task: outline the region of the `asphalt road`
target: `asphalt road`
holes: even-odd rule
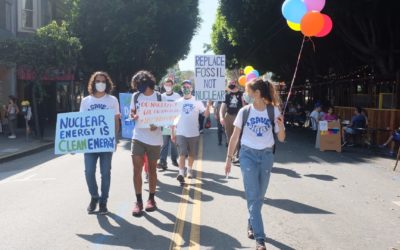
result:
[[[86,208],[90,198],[86,187],[82,155],[72,155],[56,156],[49,150],[5,163],[0,164],[0,249],[182,249],[253,249],[255,245],[253,241],[246,238],[246,227],[247,215],[240,169],[235,166],[228,180],[224,175],[225,146],[217,146],[216,129],[205,130],[200,151],[201,160],[197,161],[197,177],[184,188],[179,187],[176,180],[177,168],[172,166],[165,172],[160,172],[157,195],[159,210],[139,218],[131,217],[131,211],[135,198],[132,181],[132,169],[128,142],[122,141],[114,155],[110,196],[108,207],[111,212],[109,216],[87,215]],[[288,133],[288,143],[278,145],[275,165],[263,211],[269,249],[400,249],[400,173],[391,171],[393,160],[378,158],[371,155],[346,152],[340,154],[332,152],[320,153],[313,148],[313,139],[301,130],[293,130]],[[149,188],[145,185],[143,195],[147,198]]]

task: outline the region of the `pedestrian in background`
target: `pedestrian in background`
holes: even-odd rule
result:
[[[222,144],[222,138],[224,133],[224,129],[221,123],[220,115],[221,105],[222,107],[222,102],[214,102],[213,109],[214,107],[214,117],[217,123],[217,129],[218,141],[218,145],[221,146]]]
[[[10,139],[16,139],[16,134],[17,120],[17,116],[19,112],[19,109],[17,103],[17,98],[11,95],[9,97],[9,102],[7,108],[7,114],[6,114],[8,121],[9,133],[11,134],[7,137]]]
[[[91,196],[91,200],[87,210],[89,214],[94,213],[99,202],[99,214],[108,214],[107,203],[109,194],[111,178],[112,152],[102,152],[98,153],[84,153],[85,172],[86,182]],[[118,133],[120,117],[119,104],[117,98],[111,95],[114,85],[110,77],[106,72],[98,71],[91,75],[88,84],[88,89],[89,95],[82,100],[80,107],[80,112],[100,110],[113,110],[115,115],[115,123],[116,137]],[[101,195],[99,195],[97,182],[96,179],[96,169],[97,161],[100,161],[101,185]]]
[[[279,103],[273,84],[261,79],[255,79],[247,84],[247,92],[253,103],[241,109],[238,114],[234,122],[234,131],[229,144],[226,161],[225,173],[228,176],[231,170],[231,161],[239,141],[241,145],[240,154],[240,163],[249,214],[248,225],[248,237],[256,240],[256,249],[260,250],[265,249],[265,238],[266,240],[261,212],[271,173],[274,160],[274,154],[273,154],[275,142],[274,133],[276,133],[279,141],[283,142],[285,139],[285,131],[283,118],[278,107]]]

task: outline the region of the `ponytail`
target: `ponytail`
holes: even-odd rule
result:
[[[261,97],[265,99],[267,101],[274,106],[280,106],[281,102],[281,100],[275,88],[274,84],[267,80],[264,80],[260,78],[258,78],[253,80],[248,83],[248,87],[252,89],[254,91],[259,90],[261,94]]]

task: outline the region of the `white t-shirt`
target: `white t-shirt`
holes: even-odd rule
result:
[[[315,119],[311,119],[312,127],[313,130],[317,130],[318,128],[318,122],[320,119],[320,113],[314,110],[314,111],[311,112],[310,117],[314,118]]]
[[[263,111],[259,111],[254,108],[253,104],[251,104],[250,113],[244,129],[241,140],[241,144],[246,146],[257,150],[261,150],[267,148],[271,148],[275,143],[272,131],[272,124],[269,118],[267,108]],[[242,129],[243,117],[243,112],[244,108],[240,109],[236,118],[234,122],[234,126]],[[279,133],[279,127],[277,124],[277,118],[281,115],[279,110],[276,106],[274,109],[275,115],[275,133]]]
[[[92,95],[86,96],[86,97],[82,99],[80,107],[80,112],[97,110],[110,109],[111,109],[115,111],[115,115],[119,115],[120,114],[119,105],[117,98],[111,95],[107,94],[102,97],[98,98]]]
[[[199,136],[199,114],[200,114],[206,111],[204,104],[200,101],[196,101],[194,96],[193,98],[187,99],[181,98],[177,101],[179,104],[182,111],[177,121],[176,128],[176,135],[187,137],[195,137]]]
[[[174,92],[170,95],[169,96],[166,92],[161,95],[165,98],[166,101],[170,102],[174,102],[181,98],[181,97],[178,93]],[[169,127],[163,127],[162,134],[165,135],[171,135],[171,128]]]
[[[162,133],[161,128],[157,128],[156,130],[152,131],[148,128],[139,128],[135,127],[133,132],[133,136],[132,139],[136,140],[149,145],[156,146],[160,146],[163,144]],[[141,102],[150,101],[158,101],[157,98],[157,92],[154,92],[151,96],[147,96],[142,93],[140,93],[138,98],[137,99],[137,107],[134,106],[134,97],[136,94],[135,92],[132,96],[130,108],[132,111],[132,109],[139,110],[140,108],[140,104]],[[165,101],[164,97],[162,95],[162,101]]]

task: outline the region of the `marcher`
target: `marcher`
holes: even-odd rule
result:
[[[226,141],[227,141],[226,145],[227,147],[233,133],[234,127],[233,123],[239,111],[244,105],[243,93],[239,89],[237,81],[230,81],[228,87],[228,91],[225,97],[225,102],[223,102],[221,107],[220,114],[220,122],[224,127],[226,135]],[[239,163],[238,154],[238,150],[234,154],[235,157],[232,159],[235,164]]]
[[[234,122],[234,131],[229,144],[226,161],[225,174],[229,175],[231,168],[231,161],[239,140],[241,145],[240,154],[240,163],[249,214],[248,227],[248,237],[256,240],[256,249],[265,249],[265,236],[261,211],[269,181],[274,160],[273,154],[275,142],[273,133],[276,133],[279,141],[283,142],[285,139],[285,133],[284,122],[278,107],[279,103],[273,84],[261,79],[255,79],[248,83],[246,90],[250,98],[254,100],[253,104],[243,107],[239,112]]]
[[[168,153],[170,148],[172,164],[175,166],[178,166],[177,157],[178,159],[178,154],[176,146],[171,140],[171,128],[169,127],[163,127],[163,144],[161,148],[159,165],[158,163],[157,167],[160,169],[165,170],[168,168],[167,161]],[[167,101],[170,102],[174,102],[181,98],[181,96],[173,91],[174,82],[170,79],[167,79],[164,84],[164,88],[166,92],[162,94],[163,98]]]
[[[222,138],[224,133],[224,129],[220,121],[220,111],[222,104],[222,102],[214,102],[214,107],[213,105],[214,111],[214,117],[217,123],[217,129],[218,141],[218,145],[221,146],[222,144]]]
[[[160,151],[162,143],[162,133],[161,128],[151,125],[150,128],[139,128],[135,126],[133,133],[131,152],[132,153],[133,171],[133,179],[136,196],[136,200],[132,213],[133,216],[141,216],[143,212],[142,185],[142,173],[145,154],[147,154],[149,175],[149,198],[146,204],[145,210],[148,212],[156,211],[157,207],[155,200],[155,196],[157,181],[157,162],[160,157]],[[130,107],[132,119],[137,120],[138,118],[137,112],[140,108],[140,103],[147,101],[162,101],[163,99],[160,93],[155,91],[156,81],[154,76],[149,71],[140,71],[133,76],[132,80],[138,92],[133,94]]]
[[[192,84],[190,80],[185,80],[182,85],[183,98],[182,98],[177,101],[182,109],[181,114],[176,124],[176,128],[172,126],[172,140],[178,145],[179,159],[179,171],[177,179],[182,186],[185,182],[184,176],[185,174],[185,159],[187,155],[188,157],[187,178],[193,178],[192,168],[197,153],[197,149],[199,141],[199,125],[198,118],[199,114],[203,114],[207,118],[210,112],[210,104],[209,102],[206,109],[201,101],[196,101],[192,94]]]
[[[89,214],[94,213],[99,202],[99,214],[108,214],[107,204],[109,193],[111,177],[112,152],[102,152],[100,153],[84,153],[85,171],[85,175],[88,188],[91,196],[91,200],[87,210]],[[89,96],[83,98],[80,107],[80,112],[99,110],[113,110],[115,114],[115,123],[116,135],[118,134],[120,117],[119,105],[118,101],[114,96],[110,95],[111,92],[114,87],[112,80],[106,72],[99,71],[92,74],[88,83],[88,88]],[[99,197],[98,186],[96,180],[96,167],[98,159],[100,163],[101,183],[101,194]]]
[[[17,98],[11,95],[9,97],[9,103],[7,107],[7,115],[9,131],[10,135],[7,137],[10,139],[16,139],[16,132],[17,120],[17,116],[19,112],[19,109],[17,103]]]

